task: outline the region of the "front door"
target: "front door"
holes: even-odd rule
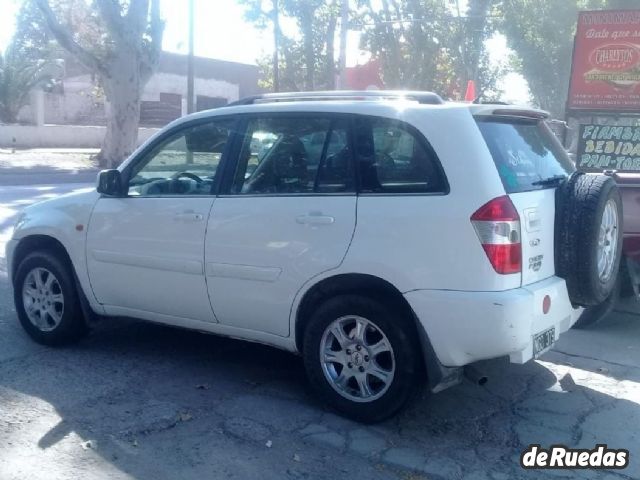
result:
[[[204,272],[204,242],[208,217],[215,198],[213,194],[219,165],[233,125],[230,120],[213,120],[183,128],[164,137],[125,168],[123,175],[128,183],[126,196],[119,198],[100,197],[93,211],[87,234],[87,260],[91,285],[99,302],[105,305],[108,312],[136,316],[143,312],[203,321],[215,321],[208,297]]]
[[[289,319],[294,296],[306,282],[325,271],[338,267],[346,254],[355,228],[356,200],[347,119],[342,116],[264,115],[248,119],[234,174],[225,191],[215,202],[209,221],[205,249],[207,283],[213,308],[219,323],[284,336],[289,335]]]

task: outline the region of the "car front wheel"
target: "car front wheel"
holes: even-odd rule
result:
[[[26,332],[38,343],[49,345],[58,345],[72,342],[80,338],[86,333],[87,329],[82,312],[74,279],[70,268],[53,253],[46,251],[38,251],[27,255],[19,264],[14,281],[14,301],[19,319]]]
[[[317,394],[340,413],[355,420],[368,423],[381,421],[393,415],[409,401],[419,384],[416,377],[419,371],[419,348],[409,320],[392,312],[386,305],[370,298],[357,295],[343,295],[328,300],[317,309],[305,331],[303,350],[305,365],[310,382]]]

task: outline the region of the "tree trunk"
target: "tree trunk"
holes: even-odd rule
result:
[[[137,145],[140,111],[140,101],[141,91],[144,85],[141,81],[138,63],[130,52],[120,52],[112,60],[108,69],[109,75],[102,75],[101,77],[109,110],[107,117],[107,126],[102,148],[97,157],[100,166],[108,168],[115,168],[127,158],[135,149]]]
[[[326,40],[325,42],[326,46],[326,72],[325,70],[326,82],[325,89],[331,90],[335,89],[336,83],[335,58],[335,47],[334,40],[337,24],[337,15],[332,14],[329,19],[325,36]]]
[[[468,80],[479,81],[478,72],[481,58],[484,47],[485,31],[488,21],[487,16],[490,12],[492,0],[470,0],[468,3],[466,32],[465,33],[468,49],[463,45],[465,69],[462,88],[465,89]]]
[[[305,89],[308,91],[313,91],[315,87],[315,56],[313,34],[313,17],[314,13],[309,5],[303,5],[300,17],[301,32],[303,39],[303,45],[306,68],[305,83]]]

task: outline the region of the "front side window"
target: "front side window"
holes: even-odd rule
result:
[[[356,120],[356,143],[357,163],[360,175],[362,193],[434,193],[446,191],[446,185],[435,154],[425,142],[419,138],[418,133],[411,130],[403,123],[392,119],[367,117],[361,117]]]
[[[190,195],[210,195],[222,156],[230,135],[234,121],[229,119],[224,119],[204,123],[181,130],[156,146],[142,161],[135,165],[131,172],[128,191],[129,196]]]
[[[294,194],[339,193],[353,190],[353,175],[347,131],[347,122],[341,119],[288,116],[284,117],[262,117],[249,120],[231,190],[232,194],[250,195],[261,194]]]

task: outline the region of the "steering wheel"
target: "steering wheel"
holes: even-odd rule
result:
[[[188,172],[184,171],[186,172],[176,172],[176,173],[172,175],[171,180],[177,180],[182,177],[185,177],[195,181],[195,182],[199,183],[203,183],[203,179],[196,175],[192,173]]]

